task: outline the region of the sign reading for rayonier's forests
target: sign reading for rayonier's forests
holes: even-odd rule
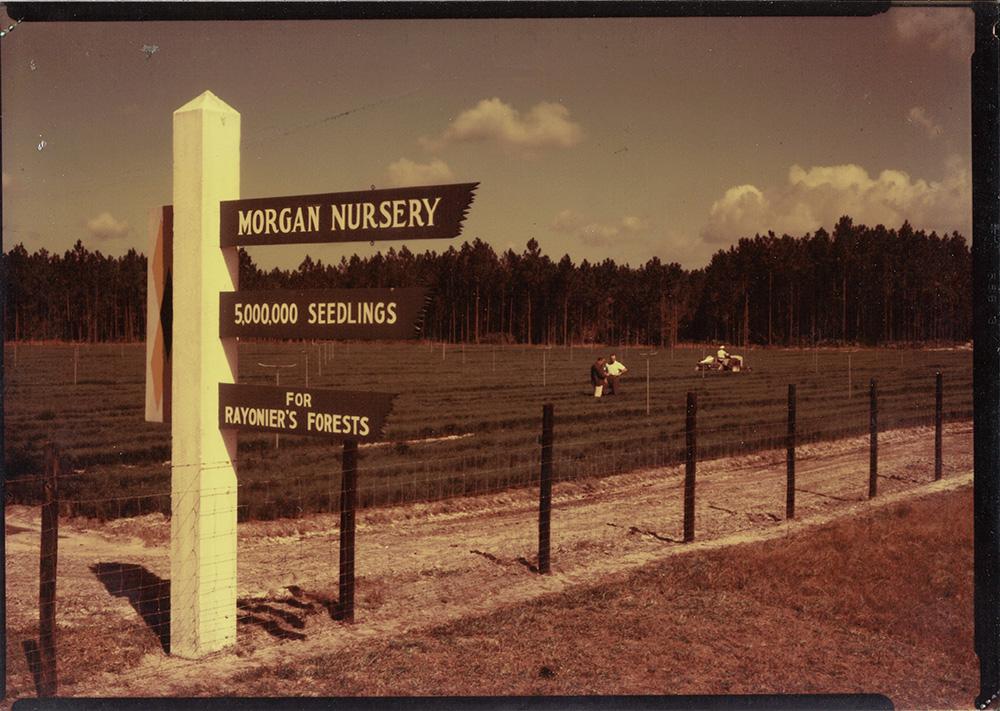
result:
[[[419,335],[419,319],[426,304],[426,288],[360,288],[356,289],[240,291],[220,293],[220,336],[286,339],[318,339],[391,340],[415,338]]]
[[[410,187],[326,194],[220,201],[221,246],[254,245],[452,238],[458,236],[478,183]]]
[[[334,439],[367,442],[380,440],[383,427],[392,405],[395,394],[344,391],[324,389],[219,383],[219,427],[224,429],[318,436]]]

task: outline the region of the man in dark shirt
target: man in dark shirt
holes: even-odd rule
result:
[[[591,382],[594,389],[594,397],[599,399],[602,395],[604,386],[607,384],[607,371],[604,357],[599,357],[591,367]]]

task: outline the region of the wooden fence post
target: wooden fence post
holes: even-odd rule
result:
[[[43,484],[44,498],[41,515],[41,537],[39,591],[39,695],[43,697],[54,696],[57,692],[56,635],[56,595],[58,528],[58,495],[57,480],[60,470],[58,449],[53,445],[49,445],[46,452],[45,477]]]
[[[697,455],[696,419],[697,407],[696,393],[688,392],[686,410],[686,467],[684,491],[684,527],[683,540],[685,543],[694,541],[695,495],[695,471]]]
[[[942,375],[939,370],[936,374],[936,395],[935,418],[935,480],[940,480],[942,476],[943,468],[942,443],[943,425],[943,388]]]
[[[874,498],[877,494],[878,460],[877,452],[878,442],[877,405],[877,386],[876,381],[873,377],[870,382],[870,464],[869,487],[868,498]]]
[[[550,529],[552,486],[552,455],[554,420],[554,408],[552,403],[543,405],[543,417],[541,441],[541,466],[540,481],[538,569],[539,573],[546,574],[550,572]]]
[[[793,519],[795,515],[795,459],[796,437],[796,384],[788,384],[788,393],[787,448],[786,460],[787,474],[785,515],[787,519]]]
[[[355,564],[355,515],[357,496],[357,441],[347,439],[343,444],[341,494],[340,499],[339,583],[339,595],[338,606],[340,619],[347,622],[354,622]]]

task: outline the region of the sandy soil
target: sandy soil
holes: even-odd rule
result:
[[[84,520],[60,521],[58,630],[61,695],[179,695],[224,693],[218,683],[237,672],[285,662],[294,657],[327,653],[369,639],[387,639],[578,586],[596,586],[622,577],[639,566],[671,556],[780,537],[870,508],[970,485],[972,475],[972,423],[950,423],[944,430],[945,473],[942,481],[933,482],[933,430],[919,427],[879,435],[879,497],[868,502],[868,437],[799,446],[797,460],[797,518],[783,522],[785,493],[784,450],[705,462],[698,465],[696,543],[681,544],[683,466],[641,471],[600,479],[555,483],[552,519],[552,575],[534,573],[537,544],[537,488],[366,511],[360,513],[357,532],[357,611],[354,625],[338,622],[328,614],[337,593],[337,517],[320,515],[296,520],[240,524],[239,573],[240,622],[238,646],[194,663],[166,655],[154,630],[164,632],[167,605],[157,602],[169,591],[168,521],[159,514],[101,524]],[[35,693],[26,653],[37,633],[39,509],[12,505],[7,511],[8,639],[8,701]]]

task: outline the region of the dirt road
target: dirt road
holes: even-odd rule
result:
[[[879,435],[879,497],[868,502],[868,437],[799,446],[797,460],[797,520],[784,522],[785,454],[783,450],[699,463],[695,544],[681,544],[683,466],[641,471],[595,480],[556,483],[553,502],[552,575],[540,576],[533,570],[537,548],[537,488],[375,510],[360,513],[357,534],[357,614],[353,626],[333,620],[329,612],[337,590],[337,517],[323,514],[299,520],[241,524],[239,534],[239,638],[236,648],[194,663],[166,655],[160,640],[167,637],[169,521],[158,514],[101,525],[85,521],[61,521],[58,614],[60,695],[178,695],[222,693],[220,683],[245,670],[327,652],[373,638],[386,639],[577,586],[596,585],[619,578],[639,566],[674,555],[692,555],[704,549],[776,538],[872,507],[970,485],[972,467],[972,423],[953,423],[944,428],[945,473],[941,482],[933,482],[933,430],[919,427]],[[7,534],[9,699],[35,694],[26,658],[37,632],[38,509],[8,507]]]

